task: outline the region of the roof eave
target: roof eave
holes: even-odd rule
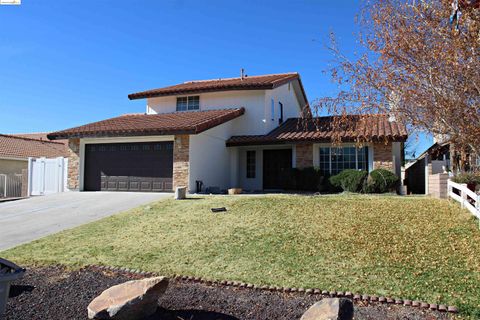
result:
[[[108,138],[121,137],[144,136],[157,136],[168,135],[191,134],[195,134],[195,129],[181,130],[154,130],[131,132],[107,131],[103,132],[83,133],[79,133],[52,135],[49,139],[59,140],[62,139],[88,138]]]
[[[232,141],[227,140],[226,145],[228,147],[249,146],[268,145],[294,144],[315,143],[332,143],[331,138],[307,138],[293,139],[277,140],[269,138],[264,140],[241,141],[240,142]],[[368,143],[368,142],[379,143],[385,142],[385,140],[391,142],[405,142],[409,136],[399,136],[397,137],[382,137],[366,139],[362,138],[363,142]],[[349,143],[356,142],[360,137],[352,137],[348,138],[344,138],[340,143]]]
[[[234,86],[227,88],[216,88],[200,89],[182,90],[178,90],[169,92],[161,93],[155,93],[141,92],[130,94],[128,96],[129,100],[135,100],[149,98],[161,97],[168,96],[172,96],[203,93],[214,92],[239,91],[267,90],[275,88],[271,83],[266,85],[259,85],[250,87],[238,86]]]

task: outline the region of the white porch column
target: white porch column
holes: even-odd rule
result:
[[[230,153],[230,186],[228,187],[232,188],[239,187],[239,165],[240,161],[239,159],[240,155],[239,148],[237,147],[229,147]]]

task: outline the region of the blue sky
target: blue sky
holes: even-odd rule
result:
[[[342,49],[350,55],[358,48],[354,35],[357,29],[354,20],[360,2],[343,0],[331,1],[192,1],[102,0],[94,1],[22,0],[21,6],[0,6],[0,95],[1,133],[54,131],[126,113],[144,112],[145,100],[128,101],[127,95],[132,92],[169,85],[188,80],[238,76],[240,68],[245,68],[248,75],[299,71],[309,100],[336,94],[337,87],[324,72],[332,62],[332,57],[326,48],[329,32],[334,31]],[[432,143],[422,135],[421,139],[412,139],[418,154]]]

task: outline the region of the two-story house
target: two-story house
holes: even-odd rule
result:
[[[356,129],[345,132],[342,146],[332,146],[331,141],[331,117],[316,118],[321,125],[299,125],[302,112],[310,107],[298,72],[257,76],[242,76],[237,78],[191,81],[172,86],[130,94],[129,99],[146,99],[146,113],[125,115],[49,134],[49,139],[69,139],[69,188],[75,190],[150,191],[171,191],[177,186],[187,186],[190,192],[197,191],[197,181],[201,181],[204,189],[208,187],[223,189],[238,187],[248,190],[266,190],[279,188],[282,174],[286,169],[294,167],[318,167],[331,175],[347,168],[371,170],[381,167],[389,169],[399,174],[403,153],[403,143],[407,137],[405,126],[389,121],[387,117],[380,115],[358,118]],[[360,135],[371,139],[359,149],[354,143]]]

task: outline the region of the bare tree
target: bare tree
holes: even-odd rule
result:
[[[480,1],[436,0],[373,0],[363,4],[357,20],[360,27],[358,39],[364,52],[352,59],[341,52],[332,33],[330,50],[335,58],[335,65],[330,71],[333,79],[341,86],[342,90],[337,97],[320,99],[313,107],[316,112],[327,111],[331,114],[342,115],[350,113],[364,115],[374,113],[386,113],[393,119],[405,122],[412,128],[429,132],[437,137],[448,137],[457,148],[467,148],[478,154],[480,147]],[[337,117],[336,125],[340,133],[347,125],[348,117]]]

